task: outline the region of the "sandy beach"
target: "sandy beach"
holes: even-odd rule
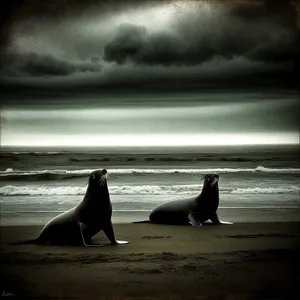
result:
[[[299,299],[299,267],[299,222],[266,223],[237,223],[232,226],[207,224],[200,229],[189,226],[170,226],[146,224],[114,224],[116,236],[120,239],[130,240],[130,245],[116,246],[110,245],[106,237],[101,233],[95,236],[94,241],[104,243],[104,247],[66,247],[33,245],[11,246],[10,242],[37,236],[42,226],[1,226],[1,288],[2,298],[25,299],[224,299]]]

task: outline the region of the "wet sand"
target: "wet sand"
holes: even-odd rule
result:
[[[200,229],[189,226],[170,226],[146,224],[118,224],[114,226],[117,238],[129,240],[129,245],[111,246],[102,232],[93,241],[105,243],[103,247],[75,247],[30,245],[12,246],[10,242],[36,237],[42,226],[0,226],[1,238],[1,298],[26,299],[219,299],[298,299],[300,279],[299,262],[299,222],[257,222],[255,223],[239,223],[232,225],[215,225],[207,224]]]
[[[218,207],[218,213],[222,220],[229,220],[236,223],[271,222],[300,222],[300,206],[294,203],[293,205],[272,205],[269,200],[265,205],[248,206],[243,202],[244,207],[237,207],[232,203],[230,202],[228,207]],[[60,213],[55,211],[49,212],[43,212],[39,211],[37,212],[31,211],[27,213],[25,212],[1,212],[1,216],[0,221],[1,225],[10,226],[26,226],[41,225],[45,224]],[[134,221],[148,220],[151,210],[147,211],[113,211],[112,219],[113,223],[123,223],[121,224],[136,222]]]

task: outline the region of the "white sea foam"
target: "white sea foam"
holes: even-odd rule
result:
[[[186,194],[195,195],[201,192],[202,187],[198,185],[139,185],[137,186],[127,185],[121,186],[110,186],[109,188],[110,194],[115,195],[169,195]],[[8,185],[0,188],[0,196],[15,196],[24,195],[36,196],[40,195],[44,196],[61,195],[84,195],[86,191],[86,187],[63,186],[55,187],[51,187],[43,185],[38,185],[18,186]],[[300,187],[293,185],[281,185],[283,186],[270,187],[266,188],[262,187],[248,188],[232,188],[230,187],[220,188],[220,193],[227,194],[296,194],[300,192]]]
[[[292,193],[296,194],[300,192],[300,187],[298,186],[285,186],[281,187],[274,187],[264,188],[260,187],[250,188],[239,188],[231,191],[233,192],[230,193],[235,194],[288,194]]]
[[[11,154],[18,155],[30,154],[41,155],[50,155],[59,154],[63,154],[63,152],[50,151],[46,152],[38,151],[31,152],[29,151],[21,151],[19,152],[11,152]]]
[[[118,175],[127,174],[172,174],[176,173],[183,174],[196,174],[219,173],[226,173],[255,172],[278,173],[300,173],[300,168],[266,168],[262,166],[259,166],[255,168],[216,168],[194,169],[190,168],[186,169],[163,169],[159,168],[153,169],[108,169],[108,174],[120,174]],[[48,170],[26,171],[20,171],[9,168],[4,171],[0,171],[0,177],[11,176],[36,176],[40,175],[42,176],[49,175],[66,176],[70,177],[83,176],[89,175],[89,174],[96,169],[69,170]]]

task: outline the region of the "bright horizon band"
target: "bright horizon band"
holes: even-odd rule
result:
[[[1,139],[1,146],[37,146],[41,147],[54,146],[103,146],[107,147],[112,146],[130,146],[134,147],[139,146],[151,146],[155,147],[174,146],[227,146],[234,145],[280,145],[299,144],[299,132],[273,133],[217,133],[211,134],[207,133],[199,134],[120,134],[122,135],[114,134],[72,134],[68,135],[42,134],[32,134],[28,133],[20,134],[10,134],[2,130]]]

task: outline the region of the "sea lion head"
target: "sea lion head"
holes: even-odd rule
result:
[[[207,174],[203,177],[204,181],[204,186],[205,188],[217,186],[218,184],[219,179],[219,175],[215,174]]]
[[[107,186],[107,178],[108,174],[106,169],[102,169],[104,170],[97,170],[92,172],[89,177],[89,187],[95,189],[100,189]]]

